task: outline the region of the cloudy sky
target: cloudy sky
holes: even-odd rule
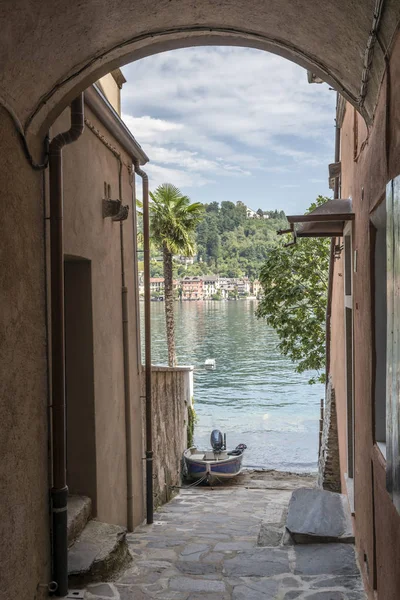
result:
[[[327,185],[329,163],[334,161],[334,140],[335,93],[325,85],[308,85],[306,71],[290,62],[271,54],[256,50],[230,47],[204,47],[176,50],[147,58],[122,68],[127,81],[122,90],[122,117],[151,160],[146,169],[149,174],[151,189],[164,182],[173,183],[194,201],[206,202],[227,200],[244,202],[254,209],[282,209],[289,213],[303,212],[318,194],[331,195]]]

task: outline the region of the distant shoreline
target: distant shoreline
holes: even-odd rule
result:
[[[178,302],[231,302],[251,300],[254,301],[254,300],[258,301],[260,299],[255,296],[248,296],[246,297],[239,297],[235,299],[231,298],[232,299],[215,299],[211,298],[201,299],[182,299],[176,298],[175,301]],[[151,301],[154,302],[164,302],[164,299],[152,298]],[[139,300],[144,302],[144,297],[140,296]]]

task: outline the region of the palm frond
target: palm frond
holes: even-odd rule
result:
[[[204,208],[201,203],[191,203],[189,196],[184,196],[176,186],[167,183],[158,186],[154,192],[150,192],[151,201],[150,208],[151,230],[152,235],[156,243],[161,247],[167,248],[169,252],[188,256],[193,255],[195,251],[194,234],[197,224],[203,219]]]

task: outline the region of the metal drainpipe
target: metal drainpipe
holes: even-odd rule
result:
[[[133,485],[132,442],[131,406],[130,381],[129,339],[128,300],[128,290],[126,286],[124,256],[124,242],[123,221],[120,221],[120,241],[121,263],[121,289],[122,311],[123,349],[124,375],[125,420],[126,446],[126,465],[127,487],[127,525],[128,531],[133,531],[134,527],[133,510]],[[119,199],[122,204],[122,161],[120,156],[116,156],[119,166],[118,183],[119,181]]]
[[[67,506],[68,490],[66,478],[66,417],[65,394],[65,341],[64,318],[64,258],[63,235],[63,189],[62,166],[62,150],[65,145],[70,144],[80,137],[84,129],[84,98],[82,94],[71,103],[71,125],[69,130],[59,134],[51,140],[49,152],[50,200],[50,243],[51,265],[51,324],[52,356],[52,446],[53,468],[53,486],[51,491],[52,509],[52,532],[53,578],[57,584],[57,596],[65,596],[68,592],[68,556],[67,533]]]
[[[331,338],[331,321],[332,299],[333,278],[334,266],[335,238],[331,238],[330,255],[329,271],[328,280],[328,297],[326,317],[326,384],[327,386],[330,370],[330,362],[331,354],[330,350]],[[336,121],[335,132],[335,154],[334,161],[339,163],[340,157],[340,142],[341,130]],[[334,199],[339,199],[339,178],[336,178],[334,185]],[[339,100],[339,93],[337,93],[337,100],[336,107],[338,106]]]
[[[144,270],[145,306],[144,315],[145,313],[145,390],[146,412],[146,506],[147,524],[153,524],[153,458],[152,435],[152,401],[151,384],[152,380],[151,369],[151,330],[150,299],[150,248],[149,213],[149,195],[148,176],[140,167],[138,159],[134,163],[135,172],[142,178],[143,188],[142,196],[143,198],[143,226],[144,248]]]

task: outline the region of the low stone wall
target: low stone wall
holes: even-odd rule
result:
[[[329,379],[326,391],[323,428],[319,460],[318,485],[324,489],[334,492],[341,492],[340,466],[339,453],[338,432],[335,391],[332,385],[331,379]]]
[[[164,366],[152,366],[152,388],[153,440],[154,506],[156,507],[170,500],[174,490],[169,486],[179,486],[181,482],[181,472],[182,454],[187,446],[189,410],[192,406],[193,392],[193,366],[181,366],[172,368]],[[145,444],[145,401],[143,397],[143,439]],[[144,396],[144,375],[142,381],[142,396]]]

